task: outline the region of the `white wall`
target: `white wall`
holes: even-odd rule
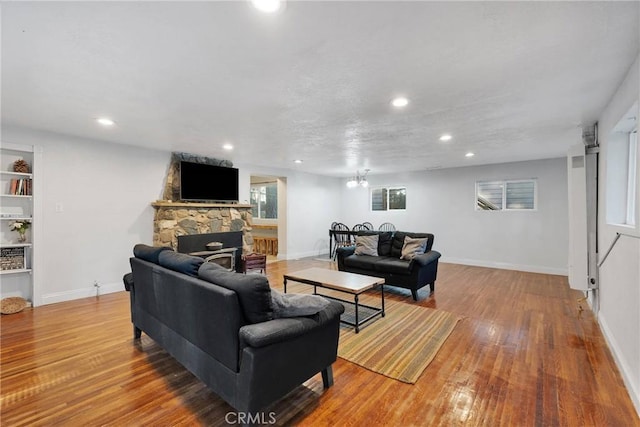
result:
[[[554,159],[417,172],[395,175],[369,176],[370,186],[385,185],[401,185],[407,188],[407,211],[389,212],[371,212],[369,205],[369,191],[361,188],[347,189],[342,179],[342,213],[338,219],[350,226],[369,220],[377,228],[381,222],[393,222],[399,230],[434,233],[435,237],[434,249],[442,253],[442,261],[466,264],[557,274],[567,274],[568,240],[566,158]],[[480,180],[509,179],[521,179],[538,178],[538,210],[530,212],[503,211],[475,211],[475,181]]]
[[[341,209],[339,196],[341,189],[341,180],[334,178],[315,175],[293,170],[275,169],[237,163],[233,165],[239,169],[240,202],[249,201],[250,175],[285,177],[287,190],[286,199],[286,244],[279,243],[279,259],[293,259],[310,256],[316,256],[328,254],[328,230],[331,224],[339,215]]]
[[[136,243],[152,244],[154,211],[150,203],[161,198],[171,153],[115,144],[111,144],[19,128],[3,128],[2,142],[39,145],[43,150],[39,176],[42,181],[42,230],[36,250],[43,254],[37,284],[42,304],[52,303],[95,295],[94,279],[101,284],[100,293],[123,290],[122,275],[130,270],[128,260]],[[249,178],[251,174],[271,175],[287,178],[287,203],[286,245],[281,245],[285,260],[328,253],[328,229],[338,212],[339,180],[300,172],[236,165],[240,172],[240,202],[249,200]],[[56,206],[62,206],[63,212],[56,212]]]
[[[135,243],[152,244],[153,222],[153,209],[150,204],[161,197],[171,153],[76,139],[72,137],[19,129],[4,128],[2,137],[4,142],[39,145],[43,151],[38,173],[42,182],[42,230],[36,249],[42,256],[37,278],[41,303],[45,304],[95,295],[94,279],[101,284],[101,293],[123,290],[122,275],[131,270],[128,261]],[[62,208],[63,212],[56,212],[56,205]]]
[[[622,236],[599,271],[599,290],[593,305],[600,308],[597,315],[604,334],[614,355],[638,413],[640,414],[640,270],[640,240]],[[633,104],[640,100],[640,55],[599,119],[599,139],[601,147],[599,163],[599,220],[598,224],[599,252],[601,258],[614,238],[616,232],[625,231],[615,226],[607,224],[606,214],[606,203],[612,199],[607,193],[607,158],[612,129]],[[640,173],[637,186],[640,190]]]

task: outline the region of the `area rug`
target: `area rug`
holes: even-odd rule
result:
[[[436,355],[461,318],[449,312],[402,303],[391,303],[386,306],[386,316],[367,323],[357,335],[351,327],[341,326],[338,356],[372,371],[403,382],[414,384]]]

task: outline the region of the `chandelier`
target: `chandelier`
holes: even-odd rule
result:
[[[368,182],[366,178],[367,175],[370,170],[371,169],[365,169],[363,174],[361,176],[358,170],[355,176],[351,177],[347,182],[346,184],[348,188],[353,188],[359,186],[364,187],[364,188],[368,187]]]

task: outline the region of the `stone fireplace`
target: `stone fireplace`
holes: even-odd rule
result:
[[[186,235],[238,231],[243,231],[243,253],[249,253],[253,252],[252,221],[251,206],[243,204],[189,203],[185,202],[177,202],[159,201],[151,204],[155,208],[153,242],[154,246],[167,246],[177,250],[178,236]]]
[[[253,253],[252,221],[251,204],[204,203],[175,201],[180,199],[180,181],[179,166],[181,161],[186,161],[228,167],[233,167],[232,163],[226,160],[221,160],[185,153],[174,152],[167,173],[163,196],[166,200],[160,200],[151,204],[155,209],[153,235],[153,246],[167,246],[177,250],[178,244],[178,236],[235,231],[242,231],[243,236],[242,253]]]

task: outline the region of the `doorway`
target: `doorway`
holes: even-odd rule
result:
[[[260,175],[250,175],[250,203],[252,207],[253,225],[252,233],[254,241],[254,252],[262,253],[267,255],[267,262],[273,261],[277,259],[286,259],[287,246],[286,241],[286,177]]]

